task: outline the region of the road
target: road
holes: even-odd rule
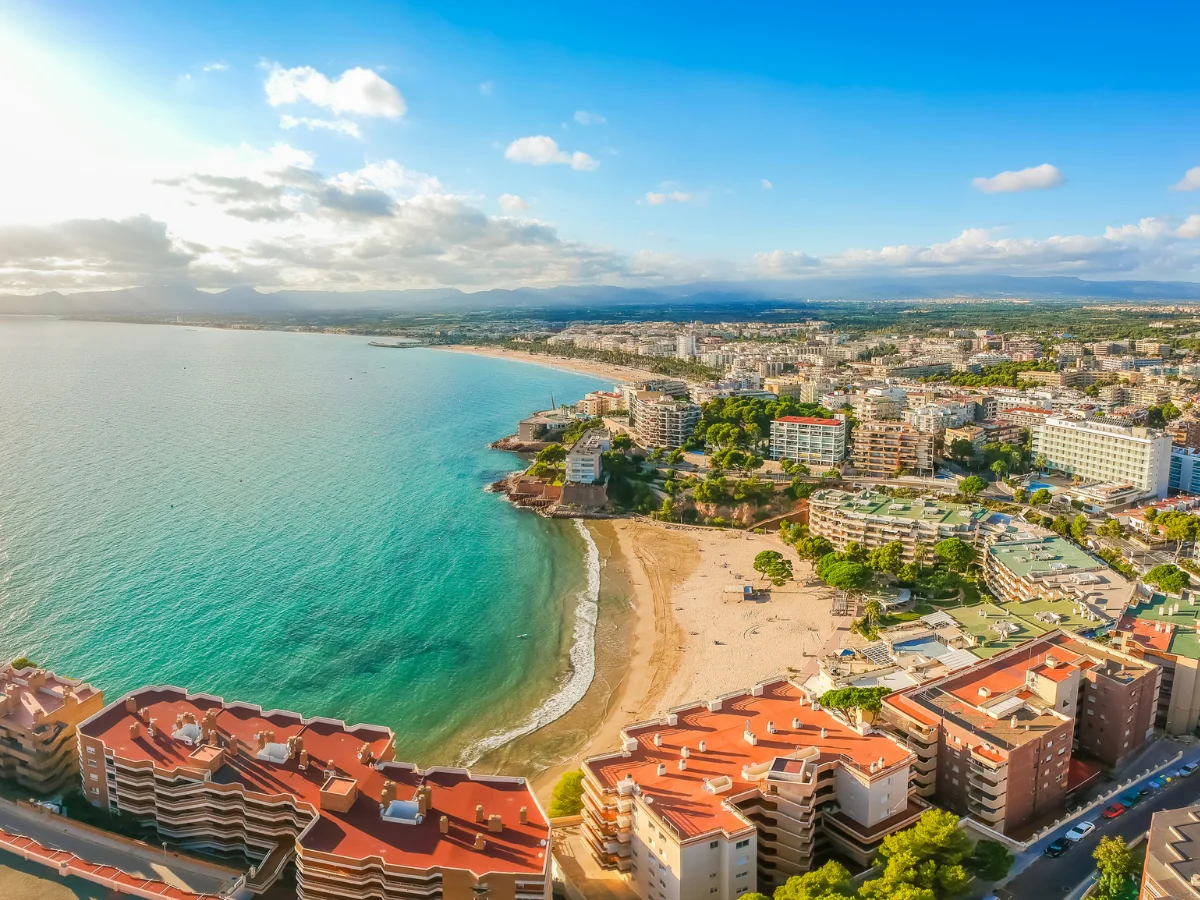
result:
[[[1085,819],[1096,822],[1097,830],[1057,859],[1040,856],[1005,886],[1005,890],[1021,900],[1061,900],[1093,872],[1095,867],[1092,853],[1103,836],[1121,836],[1129,842],[1148,830],[1154,812],[1193,805],[1200,801],[1200,773],[1189,778],[1176,779],[1118,818],[1110,820],[1102,818],[1098,808]],[[1076,823],[1070,823],[1033,845],[1030,850],[1040,854],[1053,839],[1060,836]],[[1200,755],[1192,750],[1171,769],[1197,759]],[[1133,787],[1145,786],[1146,779]]]

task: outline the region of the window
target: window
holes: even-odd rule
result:
[[[88,766],[92,768],[96,768],[96,763],[93,759],[88,761]]]
[[[99,788],[95,787],[91,788],[91,793],[95,795],[97,795],[100,793]]]
[[[91,755],[95,755],[95,748],[91,746],[89,746],[85,749],[87,749],[87,753]]]
[[[750,843],[750,839],[746,839],[736,843],[735,848],[738,849],[748,847]]]
[[[711,841],[709,847],[710,845],[710,849],[717,849],[719,846],[719,841]]]
[[[96,774],[92,774],[88,777],[93,781],[98,781],[98,777]]]
[[[748,876],[748,872],[744,871],[736,874],[734,879],[740,879],[744,878]]]

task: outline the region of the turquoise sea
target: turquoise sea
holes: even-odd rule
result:
[[[370,348],[362,337],[0,318],[0,655],[27,654],[39,663],[92,682],[112,700],[137,685],[169,683],[277,708],[391,726],[401,755],[423,764],[456,760],[466,746],[524,720],[569,680],[576,605],[587,590],[586,542],[573,524],[520,513],[482,487],[518,466],[516,457],[487,448],[532,409],[575,399],[603,384],[596,379],[515,362],[432,350]]]

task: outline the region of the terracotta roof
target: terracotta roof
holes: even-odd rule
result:
[[[389,728],[366,725],[347,726],[336,719],[304,719],[295,713],[263,710],[250,704],[230,703],[209,695],[191,695],[176,687],[153,687],[133,693],[137,709],[145,709],[145,720],[127,709],[123,699],[81,724],[79,733],[97,738],[119,759],[152,763],[163,772],[196,767],[188,758],[197,748],[171,736],[178,715],[189,713],[203,722],[206,709],[218,709],[214,724],[223,747],[235,736],[242,750],[211,775],[216,784],[239,784],[247,794],[292,798],[320,817],[297,841],[304,848],[358,860],[374,856],[387,863],[421,869],[438,867],[465,870],[480,876],[494,872],[543,873],[550,827],[524,779],[470,775],[464,769],[431,768],[422,772],[410,764],[390,761],[367,765],[358,760],[358,749],[366,744],[375,760],[391,760],[393,736]],[[432,790],[428,814],[419,826],[385,821],[380,817],[380,798],[386,780],[397,783],[396,799],[412,799],[419,779]],[[308,767],[302,772],[296,759],[276,763],[255,758],[256,732],[273,730],[275,744],[299,734],[309,757]],[[355,780],[360,794],[346,813],[320,809],[319,793],[328,768]],[[485,816],[501,815],[504,831],[495,834],[475,819],[476,804],[483,805]],[[438,821],[443,814],[449,818],[450,833],[441,836]],[[477,851],[473,846],[477,833],[485,836],[486,848]],[[156,719],[156,736],[148,736],[147,720]],[[527,808],[528,824],[519,824],[519,807]],[[131,737],[130,724],[141,723],[139,736]]]

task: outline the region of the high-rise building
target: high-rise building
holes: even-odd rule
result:
[[[1128,426],[1092,420],[1076,420],[1051,416],[1039,427],[1031,428],[1033,454],[1045,456],[1049,467],[1069,474],[1110,484],[1131,484],[1147,496],[1165,497],[1168,490],[1172,438],[1166,432],[1139,426]]]
[[[679,447],[690,437],[700,419],[701,410],[699,405],[685,400],[677,400],[670,395],[654,391],[639,391],[633,395],[630,406],[631,422],[641,444],[645,446],[672,449]]]
[[[839,464],[845,458],[845,443],[846,421],[844,415],[839,414],[834,418],[787,416],[773,420],[770,427],[770,453],[773,460],[786,459],[808,465],[826,468]]]
[[[809,871],[822,844],[867,865],[886,835],[911,825],[928,806],[909,791],[911,752],[898,741],[873,729],[867,720],[852,723],[812,703],[798,686],[784,680],[756,686],[753,690],[671,710],[665,719],[628,726],[622,733],[622,750],[584,761],[584,837],[601,866],[624,873],[630,887],[644,900],[689,900],[710,895],[728,900],[756,891],[768,894],[790,876]]]
[[[524,778],[477,776],[459,768],[428,768],[395,761],[391,729],[299,716],[166,686],[137,690],[87,719],[78,729],[83,791],[92,805],[157,828],[161,836],[219,852],[239,854],[253,864],[246,886],[255,893],[268,889],[288,866],[295,864],[297,900],[373,900],[404,897],[461,898],[481,894],[505,900],[550,900],[550,827]]]
[[[11,665],[0,667],[0,776],[39,793],[52,794],[77,781],[78,757],[76,732],[78,724],[104,706],[101,692],[88,685],[33,666],[16,669]]]
[[[566,472],[565,481],[571,483],[590,484],[600,480],[602,475],[601,455],[611,448],[611,440],[608,432],[600,429],[587,429],[574,443],[567,452],[565,463]]]
[[[934,543],[950,537],[957,537],[971,544],[975,543],[981,522],[990,513],[982,507],[941,502],[933,499],[898,499],[868,491],[856,494],[830,489],[814,492],[809,499],[809,527],[813,533],[825,537],[840,551],[853,541],[869,550],[896,541],[902,542],[904,560],[911,561],[915,558],[918,546],[924,545],[930,559]]]
[[[903,470],[928,473],[934,466],[934,435],[920,432],[908,423],[880,421],[861,422],[853,432],[852,466],[860,473],[885,478]]]

